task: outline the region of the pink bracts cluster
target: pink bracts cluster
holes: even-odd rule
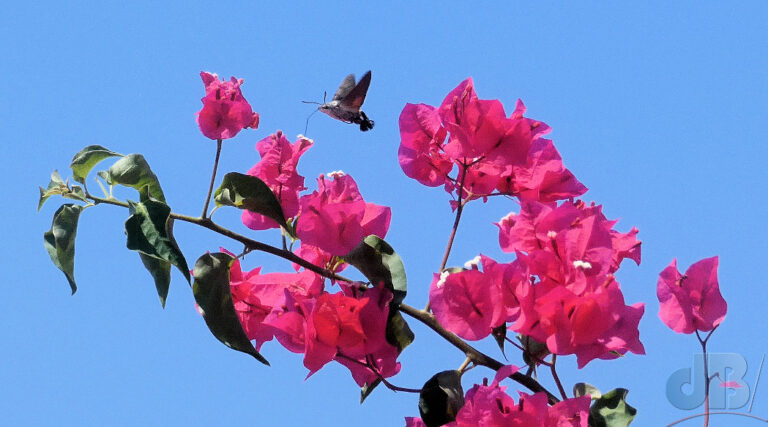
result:
[[[197,113],[197,121],[201,131],[205,136],[211,139],[226,139],[234,137],[241,130],[247,128],[257,128],[259,123],[259,115],[253,111],[250,105],[243,96],[240,87],[243,83],[242,79],[231,77],[230,81],[220,81],[216,74],[201,71],[200,75],[205,86],[206,95],[201,99],[204,107]]]
[[[499,370],[491,384],[475,385],[466,393],[464,406],[457,412],[455,421],[449,422],[445,427],[526,427],[530,426],[553,427],[586,427],[588,423],[588,413],[591,400],[589,395],[565,400],[550,407],[548,403],[547,395],[542,392],[531,395],[521,392],[517,403],[506,391],[506,387],[499,385],[499,382],[517,370],[516,366],[510,365]],[[425,427],[426,425],[420,418],[406,417],[406,427]]]
[[[329,260],[331,256],[342,256],[351,251],[368,235],[376,235],[382,238],[386,235],[391,217],[391,208],[365,202],[353,178],[340,171],[329,173],[328,177],[321,175],[317,178],[318,190],[311,193],[299,196],[304,189],[304,177],[297,172],[297,165],[300,158],[313,144],[312,140],[300,136],[295,143],[290,143],[281,131],[258,141],[256,148],[262,159],[247,173],[264,181],[276,195],[287,219],[301,218],[296,227],[296,234],[302,242],[300,254],[312,262]],[[245,211],[242,216],[243,223],[250,228],[258,230],[280,227],[276,222],[259,214]],[[315,264],[324,266],[322,262]]]
[[[239,261],[234,261],[230,274],[230,284],[235,308],[248,338],[255,341],[255,348],[259,349],[263,343],[274,338],[289,351],[305,354],[304,363],[312,375],[330,361],[335,360],[349,368],[359,386],[369,385],[380,376],[389,377],[399,372],[400,364],[396,361],[398,349],[386,341],[385,334],[392,292],[381,286],[364,290],[359,283],[341,285],[342,292],[330,293],[324,290],[323,278],[312,272],[305,270],[293,273],[276,273],[262,274],[258,268],[248,272],[242,272]]]
[[[469,78],[450,93],[439,108],[421,104],[407,104],[400,118],[401,137],[400,162],[406,174],[429,186],[443,185],[463,202],[499,193],[520,199],[520,213],[511,213],[498,222],[501,250],[515,253],[517,259],[509,263],[499,263],[482,255],[474,266],[459,271],[449,270],[435,274],[430,291],[430,303],[437,320],[445,327],[465,339],[478,340],[486,337],[496,328],[508,325],[509,329],[544,343],[553,354],[576,354],[580,368],[595,358],[611,359],[629,352],[644,354],[644,348],[639,340],[638,323],[644,311],[644,304],[626,305],[619,285],[614,276],[622,260],[628,258],[640,263],[640,243],[636,238],[637,228],[623,234],[613,229],[615,222],[604,217],[600,206],[572,200],[587,190],[563,165],[552,141],[541,138],[550,128],[544,123],[523,117],[524,108],[520,100],[514,113],[507,119],[500,101],[478,100]],[[449,176],[455,164],[459,167],[456,177]]]
[[[541,137],[551,130],[545,123],[523,117],[526,109],[520,100],[509,118],[499,100],[480,100],[474,90],[472,79],[468,78],[447,95],[439,107],[422,104],[407,104],[401,113],[399,121],[401,140],[399,151],[399,162],[406,175],[428,186],[444,186],[445,190],[464,199],[484,198],[494,194],[514,195],[526,200],[553,201],[579,196],[587,189],[564,166],[559,154],[550,140]]]
[[[265,342],[274,338],[290,351],[305,354],[304,363],[311,375],[333,359],[349,368],[355,380],[361,387],[379,378],[392,376],[399,371],[398,349],[386,341],[386,327],[392,293],[382,286],[365,289],[361,283],[341,284],[341,292],[331,293],[324,290],[324,277],[295,265],[297,272],[261,274],[258,268],[244,274],[237,260],[231,268],[230,279],[234,305],[247,336],[255,342],[257,350]],[[262,159],[247,173],[262,180],[275,194],[289,223],[294,224],[296,233],[301,242],[296,252],[303,258],[319,266],[337,271],[346,266],[337,258],[350,252],[367,236],[372,234],[384,238],[388,230],[391,215],[389,208],[365,202],[353,178],[339,171],[317,178],[318,190],[308,194],[300,195],[305,189],[304,178],[297,170],[299,159],[313,145],[313,141],[300,135],[293,144],[279,131],[257,142],[256,148]],[[244,210],[241,221],[248,227],[258,230],[280,227],[275,221],[259,214]]]

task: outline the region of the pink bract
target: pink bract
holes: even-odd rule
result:
[[[296,229],[298,236],[303,242],[323,250],[333,255],[342,256],[350,252],[367,236],[372,234],[384,238],[389,226],[391,214],[390,208],[365,202],[360,194],[352,177],[347,175],[335,174],[333,180],[329,182],[322,174],[318,179],[318,190],[309,195],[302,196],[299,201],[301,209],[301,216]]]
[[[250,105],[243,96],[240,87],[244,80],[231,77],[230,81],[220,81],[215,73],[201,72],[200,74],[205,86],[206,95],[201,99],[204,107],[197,113],[197,121],[201,131],[206,137],[216,140],[232,138],[241,130],[248,127],[258,127],[259,115],[254,113]]]
[[[657,296],[660,302],[659,316],[664,323],[676,332],[690,334],[697,330],[705,332],[710,331],[721,323],[726,316],[727,305],[720,292],[717,276],[718,260],[716,256],[709,258],[703,259],[691,265],[683,276],[678,272],[675,259],[660,273],[657,285]]]
[[[300,158],[313,144],[312,140],[300,136],[295,143],[290,143],[281,130],[259,141],[256,148],[262,159],[248,171],[248,175],[261,179],[274,193],[281,205],[284,214],[287,219],[295,217],[299,211],[299,192],[305,190],[304,183],[304,177],[298,174],[297,165]],[[262,215],[245,210],[242,214],[242,221],[248,227],[255,230],[261,230],[280,227],[275,221]]]

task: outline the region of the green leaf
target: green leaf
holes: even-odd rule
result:
[[[209,329],[217,339],[232,349],[249,354],[264,364],[269,365],[268,361],[255,349],[244,331],[234,308],[230,286],[230,268],[235,258],[225,253],[209,253],[200,257],[195,264],[193,273],[194,277],[193,290],[195,300],[204,319]]]
[[[628,393],[628,389],[618,388],[603,394],[600,398],[595,401],[590,409],[588,425],[591,427],[626,427],[631,423],[637,412],[637,410],[626,403],[625,398]]]
[[[579,397],[587,395],[590,395],[591,399],[594,400],[600,399],[602,395],[598,388],[590,384],[581,382],[573,385],[573,391],[574,397]]]
[[[400,312],[396,309],[390,306],[390,311],[388,317],[386,331],[386,341],[398,349],[398,354],[415,340],[415,336]]]
[[[171,263],[139,252],[139,255],[142,263],[153,278],[160,301],[163,308],[165,307],[171,279]]]
[[[343,257],[345,261],[358,269],[374,285],[383,282],[388,289],[393,292],[394,297],[390,306],[399,307],[407,294],[407,283],[404,266],[401,259],[389,244],[377,236],[369,235],[354,249]]]
[[[55,212],[51,228],[48,232],[44,233],[44,244],[54,265],[64,273],[69,283],[73,295],[77,289],[74,277],[74,261],[75,249],[74,245],[80,212],[84,209],[82,206],[71,204],[64,204]]]
[[[88,203],[85,193],[82,187],[75,185],[73,185],[70,189],[68,181],[64,182],[56,170],[51,174],[51,180],[46,189],[39,187],[40,195],[38,206],[38,211],[40,210],[49,197],[56,195],[60,195],[66,198],[80,201]]]
[[[106,180],[109,185],[119,184],[139,190],[148,186],[151,197],[157,200],[164,202],[165,198],[156,175],[153,173],[145,159],[141,154],[131,154],[123,157],[112,165],[106,172],[100,172],[99,175]]]
[[[427,427],[434,427],[441,426],[450,422],[454,421],[458,412],[464,405],[464,393],[461,384],[461,372],[454,370],[438,372],[425,383],[420,394],[418,406],[423,421]]]
[[[492,334],[504,357],[506,360],[505,347],[507,328],[506,323],[502,323],[502,324],[492,330]]]
[[[370,385],[366,384],[362,387],[361,388],[361,394],[360,403],[362,404],[364,401],[371,393],[381,382],[380,378],[375,379]]]
[[[232,172],[225,175],[220,186],[215,192],[214,199],[216,206],[232,206],[263,215],[274,220],[286,230],[290,230],[286,222],[282,208],[278,200],[272,191],[263,181],[256,177],[235,172]]]
[[[128,201],[131,215],[125,223],[128,249],[135,250],[143,254],[142,261],[154,279],[161,303],[164,307],[170,281],[170,264],[175,265],[188,281],[191,281],[188,265],[173,237],[173,220],[170,216],[171,210],[165,203],[150,199],[146,199],[140,203]]]
[[[38,212],[50,196],[63,194],[63,193],[68,191],[67,185],[62,179],[58,172],[54,170],[51,175],[51,179],[47,187],[48,188],[39,187],[40,197],[38,207]]]
[[[121,154],[113,152],[99,145],[91,145],[83,149],[74,156],[70,166],[73,172],[73,179],[78,182],[84,183],[87,175],[94,166],[101,161],[109,157],[122,156]]]

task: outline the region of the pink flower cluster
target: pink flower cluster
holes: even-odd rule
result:
[[[248,337],[256,342],[257,349],[265,342],[274,338],[290,351],[304,354],[304,364],[312,374],[334,359],[349,368],[359,386],[370,385],[378,378],[395,375],[399,370],[398,349],[386,341],[386,328],[392,292],[382,286],[365,289],[361,283],[340,284],[342,291],[332,294],[324,290],[323,278],[313,272],[296,267],[297,272],[261,274],[259,268],[246,273],[240,271],[239,261],[231,269],[230,281],[235,307]],[[340,270],[345,266],[337,257],[346,255],[367,236],[373,234],[383,238],[388,230],[391,214],[389,208],[365,202],[353,178],[339,171],[318,178],[318,190],[303,196],[305,178],[296,171],[299,159],[313,144],[312,140],[300,136],[293,144],[279,131],[257,142],[256,148],[262,159],[247,173],[262,180],[275,194],[289,223],[293,223],[301,244],[296,253],[318,266]],[[250,228],[259,230],[280,227],[273,219],[245,210],[241,221]]]
[[[353,178],[339,171],[328,174],[328,179],[322,175],[317,178],[318,190],[302,196],[298,194],[304,190],[304,177],[298,174],[297,165],[300,158],[314,143],[301,135],[295,143],[290,143],[281,131],[258,142],[256,147],[262,159],[247,173],[264,181],[276,195],[288,220],[301,217],[296,227],[296,232],[302,243],[300,254],[311,261],[327,260],[332,256],[343,256],[356,247],[364,237],[372,234],[384,238],[388,229],[391,217],[390,208],[365,202]],[[259,214],[244,211],[242,218],[244,225],[256,230],[280,227],[276,222]]]
[[[520,201],[520,212],[507,215],[498,224],[501,250],[516,253],[516,261],[499,263],[485,256],[480,257],[481,270],[477,264],[457,272],[450,270],[435,274],[430,291],[430,303],[437,320],[445,327],[465,339],[478,340],[488,336],[494,328],[510,324],[509,329],[546,344],[550,352],[561,355],[576,354],[580,368],[595,358],[610,359],[629,352],[644,354],[644,348],[639,340],[638,323],[644,311],[644,304],[626,305],[619,285],[614,276],[622,260],[628,258],[640,263],[640,243],[636,238],[637,228],[623,234],[612,229],[615,223],[602,214],[601,207],[572,200],[587,190],[564,166],[552,142],[540,137],[551,129],[544,123],[523,117],[524,108],[520,100],[514,113],[508,119],[499,100],[478,100],[470,78],[447,95],[440,107],[407,104],[400,117],[401,143],[400,164],[407,175],[428,186],[443,185],[465,202],[494,194],[516,196]],[[458,165],[457,177],[448,176],[454,165]]]
[[[249,272],[242,272],[239,261],[235,261],[230,271],[230,283],[235,308],[248,338],[255,341],[257,351],[263,343],[274,338],[288,350],[297,353],[304,353],[304,364],[312,375],[333,359],[349,368],[359,386],[369,385],[381,376],[388,377],[396,374],[401,368],[397,361],[398,349],[385,340],[386,327],[392,293],[381,286],[363,290],[360,284],[341,285],[342,291],[333,294],[325,291],[322,277],[308,270],[292,273],[277,273],[261,274],[259,267]]]
[[[455,421],[444,425],[448,427],[525,427],[530,426],[553,427],[586,427],[588,423],[588,413],[591,400],[589,395],[565,400],[550,407],[545,393],[541,392],[530,395],[521,392],[517,403],[506,391],[506,387],[498,385],[500,381],[518,369],[511,365],[500,369],[491,385],[475,385],[465,394],[465,405],[457,412]],[[420,418],[406,417],[406,427],[425,427],[426,425]]]
[[[201,131],[205,136],[211,139],[226,139],[234,137],[241,130],[247,128],[257,128],[259,123],[259,115],[253,111],[250,105],[243,96],[240,87],[244,80],[231,77],[230,81],[220,81],[215,73],[201,72],[201,77],[205,86],[206,95],[201,99],[203,107],[198,113],[197,121]]]
[[[515,195],[525,200],[552,201],[579,196],[587,190],[565,167],[551,140],[541,138],[551,129],[542,122],[523,117],[525,108],[520,100],[511,116],[507,118],[502,105],[498,100],[480,100],[474,91],[472,79],[468,78],[447,95],[439,107],[422,104],[407,104],[401,113],[399,121],[401,140],[399,151],[399,162],[406,175],[428,186],[444,186],[445,190],[466,200],[486,197],[493,194]],[[456,174],[450,175],[455,168]]]

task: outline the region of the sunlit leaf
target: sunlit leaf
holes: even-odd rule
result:
[[[157,177],[152,171],[144,158],[141,154],[131,154],[121,158],[116,162],[105,172],[100,172],[98,175],[105,179],[108,184],[113,185],[117,184],[133,188],[140,190],[145,187],[148,187],[150,196],[155,199],[164,202],[165,198]]]
[[[230,286],[230,268],[235,258],[225,253],[210,253],[202,256],[196,261],[193,273],[194,278],[193,289],[195,300],[208,328],[217,339],[232,349],[249,354],[264,364],[269,365],[268,361],[255,349],[244,331],[234,308]]]
[[[401,304],[407,293],[407,281],[404,266],[401,259],[391,246],[377,236],[369,235],[354,249],[343,257],[346,262],[352,265],[365,275],[372,284],[376,285],[383,282],[388,289],[394,293],[392,304],[396,308]]]
[[[39,187],[40,195],[38,206],[38,212],[50,196],[62,194],[68,190],[67,185],[62,179],[58,172],[54,170],[51,175],[51,179],[47,187],[48,188]]]
[[[272,219],[282,226],[285,230],[292,230],[287,225],[282,208],[278,200],[272,191],[263,181],[256,177],[250,175],[232,172],[225,175],[219,188],[215,191],[214,200],[217,206],[233,206],[245,210],[260,214]]]
[[[574,397],[579,397],[583,396],[588,395],[594,400],[601,398],[602,396],[601,392],[594,386],[588,383],[580,382],[573,385],[573,391]]]
[[[73,172],[73,179],[78,182],[84,183],[87,175],[94,166],[101,161],[109,157],[122,156],[121,154],[113,152],[99,145],[91,145],[83,149],[74,156],[70,166]]]
[[[44,233],[44,244],[54,265],[64,273],[69,283],[73,294],[76,292],[77,288],[74,276],[75,239],[77,231],[78,222],[80,214],[84,208],[80,206],[72,204],[64,204],[55,212],[51,228],[48,232]]]
[[[618,388],[605,393],[594,402],[590,409],[588,425],[591,427],[626,427],[631,423],[637,412],[637,410],[626,403],[625,399],[628,393],[628,389]]]

